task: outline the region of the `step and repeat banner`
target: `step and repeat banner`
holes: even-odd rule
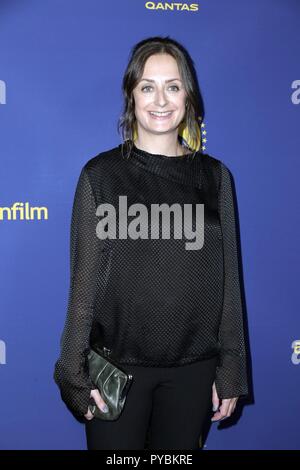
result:
[[[0,0],[0,150],[1,160],[0,183],[0,384],[0,449],[86,449],[84,426],[72,417],[62,401],[53,377],[54,364],[59,354],[59,342],[66,315],[69,280],[69,235],[71,211],[76,183],[82,166],[90,158],[121,143],[117,123],[123,109],[121,83],[131,49],[137,42],[152,36],[168,36],[180,42],[188,51],[194,62],[205,110],[201,133],[203,151],[227,164],[233,174],[238,203],[251,394],[234,419],[213,423],[199,441],[203,450],[224,449],[299,449],[300,326],[299,307],[299,265],[300,77],[299,59],[300,23],[300,2],[296,0],[214,0],[171,2],[136,0],[117,0],[113,2],[96,0]]]

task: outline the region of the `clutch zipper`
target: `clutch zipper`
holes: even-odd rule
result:
[[[108,355],[109,357],[111,353],[111,349],[107,348],[108,347],[103,346],[103,354],[108,357]]]
[[[113,351],[105,346],[102,347],[102,351],[96,346],[95,345],[95,350],[101,354],[102,353],[104,357],[108,357],[110,362],[119,369],[121,370],[122,366],[120,367],[111,357],[111,352]],[[133,376],[133,375],[128,373],[124,371],[128,378],[127,382],[123,390],[124,391],[132,380]]]

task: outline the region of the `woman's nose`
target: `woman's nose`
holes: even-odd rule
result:
[[[167,102],[167,99],[165,95],[164,90],[160,90],[162,91],[157,91],[155,98],[155,103],[160,106],[165,106]]]

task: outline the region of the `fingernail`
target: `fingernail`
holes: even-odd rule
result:
[[[102,407],[102,411],[105,413],[108,412],[108,408],[106,404]]]

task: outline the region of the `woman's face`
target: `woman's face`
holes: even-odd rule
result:
[[[161,134],[174,132],[182,121],[185,115],[186,107],[185,108],[186,94],[183,83],[181,80],[176,60],[169,54],[156,54],[149,57],[145,64],[144,70],[141,79],[133,91],[135,103],[135,115],[137,120],[138,132],[140,126],[144,131],[156,134]],[[163,112],[164,114],[159,116],[151,114],[153,112]]]

